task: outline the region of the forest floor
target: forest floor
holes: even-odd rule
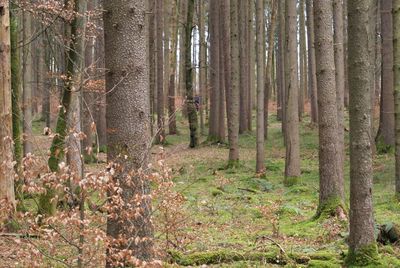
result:
[[[240,165],[236,168],[227,169],[228,148],[226,144],[209,144],[202,135],[200,148],[188,149],[189,137],[187,120],[178,116],[179,135],[167,136],[167,143],[162,150],[160,146],[153,146],[153,160],[163,158],[172,171],[173,189],[182,199],[171,201],[171,210],[158,210],[157,205],[160,200],[155,200],[155,216],[157,248],[168,262],[167,267],[193,266],[208,267],[342,267],[347,250],[348,223],[335,218],[314,220],[318,202],[319,175],[318,168],[318,130],[306,116],[301,123],[301,166],[302,174],[298,184],[288,187],[283,184],[284,177],[285,153],[280,125],[275,116],[271,114],[268,139],[266,143],[266,175],[260,177],[255,174],[255,149],[256,139],[254,131],[240,136]],[[400,225],[400,202],[394,198],[394,155],[390,154],[377,154],[374,159],[374,188],[373,193],[376,224],[392,223]],[[370,267],[400,267],[400,247],[395,245],[380,245],[379,250],[383,264]],[[41,135],[42,124],[37,123],[36,130],[37,146],[42,149],[36,153],[45,155],[49,144],[49,138]],[[346,137],[346,153],[345,175],[346,200],[349,200],[349,172],[348,137]],[[0,255],[0,267],[13,267],[3,265],[11,253],[4,251]],[[104,168],[104,163],[90,165],[89,170],[94,171]],[[7,239],[0,238],[0,248],[10,249]]]

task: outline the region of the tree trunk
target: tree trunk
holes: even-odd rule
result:
[[[248,127],[249,126],[248,119],[249,119],[248,114],[249,110],[248,108],[249,84],[249,62],[247,50],[248,44],[248,39],[247,41],[248,33],[248,17],[249,0],[240,1],[239,16],[239,25],[240,59],[240,118],[239,133],[241,134],[249,130]]]
[[[318,115],[317,86],[316,69],[315,48],[314,23],[313,4],[313,0],[306,0],[307,20],[307,28],[308,48],[309,46],[308,53],[308,63],[309,71],[308,69],[309,82],[309,86],[311,109],[311,121],[314,123],[318,123]]]
[[[349,75],[350,97],[350,198],[350,220],[349,253],[347,259],[347,265],[355,265],[364,266],[375,261],[378,255],[374,235],[374,225],[372,195],[372,156],[370,134],[371,125],[370,92],[370,65],[368,45],[369,30],[367,26],[369,21],[369,10],[373,0],[353,0],[348,2],[349,26]]]
[[[199,64],[200,68],[199,80],[200,92],[200,107],[199,111],[200,117],[200,129],[201,135],[205,135],[205,124],[204,115],[206,102],[207,88],[207,73],[206,69],[207,61],[207,43],[205,35],[205,18],[206,14],[205,13],[206,5],[204,0],[198,0],[199,10],[199,35],[200,49],[199,47],[200,60]]]
[[[380,120],[378,132],[376,139],[376,143],[379,151],[387,151],[387,149],[395,144],[394,121],[394,107],[393,74],[393,29],[392,6],[392,0],[381,0],[382,45],[382,84]]]
[[[192,70],[193,70],[191,53],[192,41],[191,43],[192,35],[192,30],[194,11],[195,6],[194,5],[194,0],[188,0],[188,9],[186,25],[185,30],[186,28],[185,41],[185,55],[186,77],[186,94],[188,113],[188,117],[190,132],[190,143],[189,147],[194,148],[198,146],[198,124],[197,113],[194,101],[194,97],[192,79]]]
[[[240,83],[239,78],[240,73],[239,58],[239,29],[238,18],[239,0],[230,0],[230,52],[229,59],[231,68],[230,69],[230,74],[226,74],[230,79],[230,88],[227,86],[227,110],[228,128],[229,150],[229,161],[228,166],[237,166],[239,161],[239,148],[238,144],[239,138],[239,87]],[[229,38],[229,35],[224,38]]]
[[[268,49],[267,64],[265,74],[266,74],[265,81],[264,104],[264,133],[265,139],[267,139],[268,133],[268,122],[269,110],[268,112],[269,104],[269,100],[272,92],[273,84],[273,72],[274,74],[273,65],[273,54],[275,45],[274,38],[275,40],[276,24],[276,17],[277,13],[278,1],[276,0],[272,0],[271,5],[271,17],[269,26],[268,39]]]
[[[175,81],[177,66],[177,62],[178,30],[178,20],[179,18],[177,1],[173,1],[172,5],[171,24],[172,30],[171,41],[170,60],[170,66],[168,90],[168,100],[169,122],[168,120],[169,128],[169,135],[177,135],[176,116],[176,100],[175,89],[176,85]]]
[[[254,21],[255,5],[255,1],[249,0],[247,5],[248,5],[247,9],[248,13],[247,17],[248,29],[246,32],[246,40],[248,40],[248,43],[246,47],[247,52],[248,76],[248,85],[247,108],[247,130],[251,132],[252,130],[252,115],[254,105],[256,101],[256,87],[255,85],[256,81],[255,77],[256,71],[256,46],[255,42]]]
[[[285,1],[279,1],[278,9],[279,11],[279,23],[278,46],[278,53],[277,61],[278,65],[277,71],[279,83],[278,92],[278,108],[277,112],[278,118],[282,120],[282,131],[284,134],[285,124],[285,105],[286,101],[285,94],[286,89],[285,70],[285,60],[284,62],[285,54]]]
[[[157,127],[158,127],[156,135],[156,143],[161,144],[165,144],[164,115],[164,91],[163,87],[164,83],[164,67],[163,44],[163,31],[164,27],[163,10],[163,0],[156,0],[156,49],[157,71],[156,69],[157,77]]]
[[[156,15],[155,17],[156,9],[156,0],[149,0],[148,3],[149,14],[148,19],[148,51],[149,69],[150,101],[150,110],[151,130],[151,134],[153,137],[155,133],[154,128],[154,116],[156,108],[157,85],[156,83],[157,79],[156,74],[157,76],[156,63]]]
[[[299,3],[299,39],[300,44],[299,45],[300,50],[299,55],[300,64],[299,62],[300,73],[300,77],[299,106],[299,118],[301,121],[303,116],[304,110],[305,94],[307,87],[307,55],[306,57],[307,51],[306,42],[305,19],[305,12],[304,8],[305,4],[305,0],[300,0]]]
[[[264,14],[265,10],[264,5],[264,0],[256,0],[256,38],[257,80],[257,123],[256,146],[257,151],[256,154],[256,173],[261,174],[265,172],[265,151],[264,138],[265,140],[264,131],[264,95],[265,83],[264,79],[265,71],[265,27]]]
[[[327,216],[343,214],[344,200],[344,193],[343,168],[341,164],[342,157],[339,154],[340,149],[338,133],[338,112],[336,92],[335,71],[335,62],[333,32],[333,24],[332,1],[314,1],[314,8],[315,41],[316,47],[317,78],[319,121],[319,162],[320,184],[319,205],[317,215],[323,214]]]
[[[33,79],[32,50],[32,44],[31,40],[32,36],[32,19],[30,13],[27,11],[23,11],[23,41],[24,45],[23,56],[23,137],[24,135],[23,142],[24,156],[32,152],[32,123],[33,119],[32,114],[32,97]]]
[[[120,166],[116,171],[114,179],[119,181],[123,190],[122,201],[133,204],[133,200],[140,200],[139,204],[133,208],[140,210],[140,215],[123,218],[121,220],[109,217],[107,223],[107,234],[115,239],[122,235],[127,241],[108,250],[108,257],[107,267],[112,267],[113,253],[118,254],[120,249],[132,250],[132,255],[141,260],[151,260],[153,256],[153,244],[152,240],[153,230],[150,218],[151,214],[150,187],[146,178],[135,173],[140,169],[146,169],[149,162],[150,135],[149,112],[149,91],[148,64],[146,56],[147,46],[146,38],[145,15],[146,9],[144,0],[137,0],[131,3],[123,0],[104,1],[105,52],[106,67],[109,71],[106,76],[107,100],[107,128],[114,131],[108,131],[108,149],[107,154],[108,160]],[[116,206],[114,212],[120,214],[129,207],[125,206],[119,207],[113,203],[109,205]],[[139,239],[139,243],[134,243],[135,239]],[[129,176],[134,172],[135,176]]]
[[[9,0],[0,0],[0,44],[2,49],[0,51],[0,75],[0,126],[0,168],[2,172],[0,172],[0,200],[5,200],[14,207],[15,205],[14,182],[13,154],[12,125],[12,102],[11,79],[11,57],[10,53],[11,49],[10,40],[10,28],[9,5]]]
[[[288,71],[289,80],[287,81],[286,112],[285,118],[286,124],[286,150],[285,173],[285,185],[291,185],[296,183],[298,178],[301,174],[300,167],[300,146],[299,127],[298,104],[298,76],[297,44],[297,22],[296,1],[286,1],[286,6],[288,29],[286,34],[287,38],[287,57],[288,66],[285,67]]]
[[[395,95],[396,113],[396,154],[395,152],[396,160],[396,173],[395,190],[397,198],[400,200],[400,0],[394,0],[393,5],[393,26],[394,40],[393,38],[394,44],[394,81]]]

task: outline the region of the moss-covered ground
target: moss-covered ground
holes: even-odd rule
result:
[[[272,267],[276,266],[297,267],[342,267],[348,250],[346,239],[348,235],[348,226],[346,221],[323,217],[317,220],[312,220],[317,211],[319,182],[318,163],[318,130],[306,116],[301,123],[301,164],[302,174],[298,184],[288,187],[284,185],[285,150],[279,123],[273,114],[270,118],[269,135],[265,145],[267,173],[262,178],[255,175],[255,133],[247,133],[240,136],[240,164],[237,168],[227,169],[228,147],[223,144],[211,145],[206,143],[206,136],[202,137],[203,144],[197,149],[188,149],[189,136],[186,120],[178,117],[180,136],[167,136],[168,144],[165,149],[167,153],[167,163],[173,170],[175,187],[185,198],[183,209],[185,223],[178,228],[182,236],[181,243],[169,246],[172,266],[197,265],[208,265],[218,267]],[[389,221],[400,225],[400,204],[394,197],[394,158],[392,154],[381,154],[374,157],[374,201],[376,224],[383,224]],[[387,246],[379,245],[381,261],[370,267],[400,267],[400,250],[398,246]],[[349,196],[349,172],[348,133],[346,133],[346,158],[345,171],[347,208]]]

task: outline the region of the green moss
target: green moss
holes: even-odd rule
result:
[[[337,216],[338,212],[338,210],[342,210],[342,212],[347,213],[346,210],[345,206],[341,198],[337,196],[333,196],[329,198],[324,202],[320,204],[314,217],[314,219],[323,218],[328,218],[333,216]]]
[[[379,256],[377,246],[375,243],[371,243],[373,244],[363,246],[355,251],[351,249],[350,250],[346,258],[346,264],[349,266],[361,266],[374,265],[378,265],[380,264],[379,260]]]
[[[310,260],[307,267],[314,268],[338,268],[342,267],[339,263],[330,261],[320,260]]]
[[[286,187],[290,187],[299,183],[299,177],[291,177],[285,176],[284,180],[284,184]]]
[[[224,192],[218,189],[215,189],[211,191],[212,196],[216,197],[224,194]]]

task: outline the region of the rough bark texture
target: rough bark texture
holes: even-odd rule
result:
[[[341,164],[341,159],[339,146],[338,127],[338,118],[336,92],[335,69],[335,61],[333,37],[333,24],[332,1],[314,1],[314,8],[315,37],[316,51],[317,77],[319,120],[319,163],[320,185],[319,203],[318,214],[327,213],[335,215],[337,209],[343,207],[344,199],[344,193],[343,168]]]
[[[385,147],[393,146],[395,142],[394,123],[394,107],[393,74],[393,28],[392,5],[392,0],[381,0],[381,4],[382,42],[382,66],[381,70],[382,74],[382,84],[381,101],[380,122],[378,132],[376,139],[378,150],[383,149],[385,152]]]
[[[0,183],[0,199],[6,199],[10,204],[15,205],[14,183],[13,154],[12,125],[12,110],[11,75],[11,60],[10,29],[9,6],[9,0],[0,0],[0,44],[1,48],[0,52],[0,123]]]
[[[148,6],[149,14],[147,23],[148,31],[148,53],[149,69],[150,101],[150,108],[151,130],[151,135],[153,136],[155,131],[154,130],[154,116],[156,108],[157,103],[156,99],[157,93],[157,87],[156,83],[157,79],[156,64],[156,22],[155,16],[156,10],[156,0],[148,0]]]
[[[371,124],[369,68],[371,63],[369,59],[368,44],[369,29],[365,26],[368,24],[368,13],[371,6],[372,0],[353,0],[348,2],[349,22],[349,57],[350,115],[350,221],[349,254],[347,259],[348,265],[365,265],[374,261],[377,257],[377,250],[374,235],[374,225],[372,195],[372,155],[370,135]]]
[[[299,56],[299,69],[300,83],[299,90],[299,119],[301,120],[303,116],[304,110],[305,94],[307,86],[307,52],[306,43],[305,20],[305,0],[299,0],[299,6],[298,10],[299,14],[299,49],[300,47]]]
[[[221,143],[225,143],[226,132],[225,121],[226,123],[225,117],[226,109],[225,88],[230,86],[230,80],[227,84],[226,71],[229,66],[227,66],[228,62],[226,62],[226,53],[223,41],[225,34],[229,34],[229,24],[225,24],[229,21],[229,16],[225,19],[222,6],[224,2],[219,0],[218,9],[218,18],[219,38],[218,44],[219,46],[219,58],[220,56],[219,65],[219,91],[218,89],[219,94],[218,101],[219,99],[218,110],[218,141]]]
[[[191,53],[192,41],[192,31],[194,11],[194,0],[188,0],[188,9],[186,25],[185,44],[185,53],[186,87],[186,95],[188,111],[188,117],[190,132],[190,143],[189,147],[194,148],[198,146],[198,122],[197,113],[194,101],[194,93],[192,81],[193,77],[192,72],[193,70]]]
[[[249,130],[248,128],[249,124],[248,120],[249,118],[248,114],[249,112],[248,106],[249,102],[248,100],[249,94],[249,75],[248,40],[248,16],[249,0],[240,1],[240,7],[238,11],[239,15],[239,38],[240,46],[239,44],[240,54],[240,96],[239,133],[241,134]]]
[[[306,0],[307,25],[308,51],[308,64],[309,88],[311,112],[311,120],[314,124],[318,122],[318,109],[317,86],[316,69],[315,48],[314,23],[313,4],[313,0]]]
[[[264,14],[265,10],[264,5],[264,0],[256,0],[256,38],[257,80],[257,111],[256,150],[257,148],[256,157],[256,173],[265,173],[265,166],[264,159],[265,161],[264,130],[264,91],[265,87],[264,83],[265,67],[265,29]]]
[[[395,189],[397,198],[400,199],[400,0],[395,0],[393,3],[393,17],[394,49],[394,81],[396,112],[396,172],[396,178],[395,185],[396,185]]]
[[[122,198],[128,202],[136,194],[143,198],[140,205],[141,210],[140,217],[133,217],[128,221],[121,221],[109,218],[107,224],[107,235],[116,238],[123,234],[128,240],[129,248],[135,257],[144,260],[149,260],[153,257],[152,242],[153,229],[150,221],[151,209],[150,200],[146,197],[151,191],[146,179],[137,176],[127,177],[130,173],[141,168],[147,168],[149,158],[150,136],[149,107],[149,86],[146,37],[145,16],[145,0],[130,1],[124,0],[104,1],[105,51],[106,67],[109,71],[106,76],[107,98],[107,108],[108,150],[107,155],[109,161],[118,163],[122,169],[116,172],[115,179],[121,180],[123,191]],[[137,237],[141,238],[138,244],[129,242]],[[127,154],[127,158],[118,156]]]
[[[339,158],[339,173],[340,181],[344,183],[343,175],[345,154],[344,141],[345,137],[344,112],[344,103],[345,81],[347,80],[345,76],[345,69],[344,38],[343,4],[341,0],[333,0],[333,18],[334,40],[334,45],[336,88],[337,121],[338,123],[337,133],[338,139],[337,153]]]
[[[279,1],[278,9],[279,11],[279,30],[278,39],[277,68],[277,75],[279,83],[278,90],[278,105],[277,111],[278,119],[282,119],[282,131],[284,134],[285,118],[285,105],[286,101],[285,94],[286,89],[285,70],[285,60],[284,62],[285,54],[285,5],[284,1]]]
[[[289,80],[287,81],[286,112],[285,120],[286,122],[286,150],[285,173],[285,182],[289,185],[296,183],[297,178],[301,175],[300,168],[300,146],[299,127],[298,104],[298,77],[297,38],[297,22],[296,1],[286,1],[286,10],[287,14],[288,32],[286,33],[287,39],[287,50],[288,66],[286,66],[288,72]]]

